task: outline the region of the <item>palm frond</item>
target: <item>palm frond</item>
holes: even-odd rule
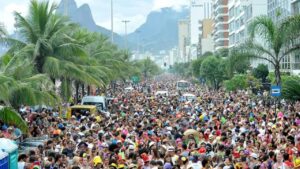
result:
[[[275,37],[278,32],[276,31],[276,27],[271,19],[272,18],[270,18],[266,16],[260,16],[258,17],[257,17],[250,23],[248,27],[248,31],[252,40],[253,39],[258,35],[258,37],[262,37],[262,41],[263,40],[267,42],[266,44],[274,45],[273,44],[274,42],[276,37]]]
[[[28,131],[28,127],[26,121],[20,116],[18,112],[17,112],[11,108],[7,107],[3,107],[5,108],[0,108],[0,120],[4,122],[4,123],[9,125],[13,125],[20,129],[22,132],[27,133]]]

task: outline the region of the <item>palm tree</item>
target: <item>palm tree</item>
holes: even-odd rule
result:
[[[160,69],[158,65],[153,61],[149,58],[148,57],[145,59],[141,60],[137,62],[137,67],[139,67],[140,71],[143,75],[146,80],[149,76],[158,74],[160,71]]]
[[[0,113],[0,120],[6,123],[15,125],[25,132],[27,131],[26,122],[22,121],[23,120],[15,110],[19,108],[22,105],[37,105],[41,104],[50,105],[55,105],[60,100],[52,91],[53,86],[51,81],[46,74],[33,74],[33,65],[21,65],[23,66],[10,67],[6,67],[0,74],[0,102],[4,103],[4,108],[1,108]]]
[[[280,64],[283,58],[299,50],[300,48],[300,43],[299,39],[300,31],[299,27],[300,27],[300,15],[296,15],[288,18],[279,23],[274,23],[269,17],[265,16],[261,16],[254,19],[250,24],[248,28],[250,36],[250,39],[244,45],[246,51],[251,53],[253,57],[259,58],[267,61],[274,66],[274,70],[276,78],[276,84],[281,86]]]
[[[85,42],[82,42],[81,39],[77,39],[75,31],[79,29],[79,26],[72,23],[67,19],[59,15],[55,14],[56,5],[50,5],[48,1],[39,2],[36,0],[32,0],[29,9],[29,14],[27,17],[23,17],[20,13],[15,12],[16,23],[16,27],[24,41],[10,38],[4,38],[4,41],[11,46],[9,52],[12,56],[10,65],[14,66],[16,62],[27,60],[33,64],[36,72],[40,74],[47,74],[53,81],[60,80],[63,85],[61,85],[63,95],[70,95],[70,86],[73,80],[88,84],[100,85],[99,81],[93,77],[91,73],[86,71],[85,66],[87,65],[82,65],[82,60],[87,59],[88,57],[84,50],[84,46]]]

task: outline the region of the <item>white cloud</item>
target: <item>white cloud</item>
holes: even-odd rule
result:
[[[11,33],[16,29],[14,29],[15,19],[13,14],[15,11],[21,13],[22,15],[26,15],[28,10],[27,8],[28,4],[23,2],[24,3],[11,3],[5,6],[4,8],[5,9],[0,11],[1,19],[0,21],[4,23],[7,30]]]

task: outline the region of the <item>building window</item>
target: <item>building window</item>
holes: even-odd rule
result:
[[[281,69],[285,69],[286,70],[290,69],[290,56],[284,56],[281,63]]]
[[[295,70],[300,70],[300,53],[299,52],[295,54],[295,58],[294,67]]]

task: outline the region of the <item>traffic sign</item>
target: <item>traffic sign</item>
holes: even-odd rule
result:
[[[281,95],[281,86],[272,86],[271,89],[271,96],[276,97],[280,97]]]

